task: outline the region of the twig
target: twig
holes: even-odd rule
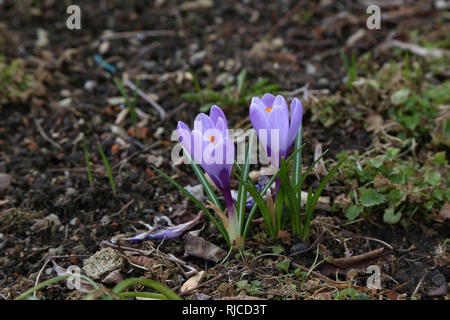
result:
[[[164,109],[155,101],[149,96],[144,93],[144,92],[137,88],[136,87],[132,82],[127,79],[124,82],[124,84],[130,88],[131,90],[136,91],[139,95],[140,96],[155,108],[159,113],[162,120],[164,120],[166,117],[166,113]]]
[[[51,261],[51,257],[47,257],[42,267],[39,271],[35,281],[35,287],[37,287],[38,286],[40,277],[42,273],[49,261]],[[33,293],[33,297],[36,297],[37,291],[36,289]]]
[[[58,149],[63,151],[64,149],[61,145],[56,142],[49,137],[48,136],[44,131],[39,122],[43,120],[38,121],[37,119],[34,119],[34,121],[37,127],[39,132],[44,139],[45,140],[50,143]]]
[[[117,216],[121,214],[131,206],[135,201],[133,198],[132,200],[131,200],[126,204],[116,213],[108,217],[111,218]]]
[[[413,299],[421,285],[424,279],[428,273],[429,272],[426,272],[419,282],[411,296],[411,300]]]

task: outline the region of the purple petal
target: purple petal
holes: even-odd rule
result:
[[[289,147],[293,145],[294,142],[299,129],[302,122],[303,109],[302,104],[300,100],[296,98],[294,98],[290,106],[290,114],[291,112],[289,131]]]
[[[267,93],[263,95],[261,99],[267,108],[269,108],[273,106],[275,98],[272,94],[268,93]]]
[[[183,144],[183,145],[189,153],[191,153],[192,147],[192,134],[190,129],[184,122],[180,121],[179,120],[177,127],[177,133],[179,137],[179,139]]]
[[[217,123],[218,119],[223,119],[226,128],[228,128],[227,121],[227,119],[224,113],[221,108],[216,105],[213,105],[210,110],[210,117],[215,125],[217,126]]]
[[[265,111],[265,110],[267,107],[262,100],[258,97],[253,97],[251,101],[251,107],[253,104],[256,108],[257,107],[263,111]]]
[[[279,166],[279,162],[282,156],[285,156],[288,147],[289,121],[289,115],[285,111],[284,107],[280,105],[274,105],[273,109],[269,113],[268,119],[272,126],[269,143],[271,151],[271,156],[272,165],[278,168]],[[278,130],[278,140],[276,133],[272,130]]]
[[[211,118],[205,114],[203,113],[201,113],[197,115],[194,122],[194,130],[198,130],[199,131],[203,134],[206,130],[215,128],[215,126]]]

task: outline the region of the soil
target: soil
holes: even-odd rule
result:
[[[30,1],[4,1],[0,5],[0,56],[23,61],[26,71],[40,84],[23,97],[0,105],[0,171],[12,176],[10,187],[0,191],[0,298],[13,299],[36,284],[56,276],[47,260],[51,255],[60,266],[83,265],[82,261],[100,250],[112,238],[121,235],[134,235],[143,228],[138,221],[152,223],[155,216],[167,215],[176,224],[187,222],[196,216],[198,209],[150,167],[153,163],[184,186],[199,184],[188,165],[172,165],[170,158],[171,151],[176,142],[170,140],[178,120],[192,123],[201,103],[186,101],[181,94],[196,91],[187,73],[193,71],[203,87],[208,81],[217,90],[225,85],[218,80],[223,73],[235,76],[245,67],[250,82],[264,76],[287,92],[308,85],[310,89],[326,89],[331,94],[344,90],[345,71],[339,53],[340,47],[349,50],[346,40],[365,24],[365,8],[356,1],[300,1],[300,7],[293,1],[220,1],[209,7],[187,7],[185,1],[77,1],[82,11],[81,30],[68,30],[66,26],[66,7],[63,1],[41,1],[39,6],[33,6]],[[256,222],[246,244],[247,252],[238,257],[233,252],[224,264],[184,255],[185,236],[167,241],[151,240],[126,246],[141,250],[159,249],[163,256],[141,255],[159,262],[144,270],[128,263],[122,270],[124,278],[144,276],[160,281],[177,292],[188,277],[173,263],[164,259],[169,252],[197,269],[208,271],[208,282],[197,289],[184,294],[183,298],[200,299],[206,295],[216,299],[246,294],[264,298],[300,299],[329,298],[339,290],[352,286],[371,299],[404,299],[414,297],[424,299],[448,299],[449,253],[444,241],[450,237],[450,225],[421,217],[413,220],[408,227],[385,225],[378,216],[348,225],[342,213],[318,210],[314,221],[311,241],[305,244],[295,237],[273,240],[263,237],[264,225]],[[372,140],[360,121],[354,121],[351,128],[342,120],[328,129],[319,122],[310,122],[312,112],[306,108],[304,122],[305,164],[311,164],[314,144],[320,141],[332,157],[344,150],[367,150]],[[138,107],[150,117],[136,138],[130,116],[121,125],[129,140],[117,135],[111,128],[121,110],[120,104],[108,103],[108,98],[121,96],[112,78],[126,75],[133,80],[138,74],[143,75],[139,88],[156,99],[169,116],[162,120],[154,108],[143,99],[138,99]],[[403,7],[385,8],[401,15],[383,22],[383,27],[352,46],[359,55],[372,51],[395,31],[400,39],[412,26],[427,31],[436,27],[438,15],[430,0],[411,5],[411,14]],[[372,251],[384,247],[383,252],[348,269],[339,269],[328,259],[345,257],[348,252],[355,256]],[[69,289],[61,282],[40,290],[39,299],[74,299],[83,296]],[[283,50],[268,49],[260,59],[249,56],[253,45],[268,36],[283,39]],[[382,290],[366,289],[367,265],[376,264],[381,268]],[[291,252],[289,273],[294,273],[296,269],[306,272],[315,262],[329,258],[317,266],[304,282],[300,274],[288,277],[278,266]],[[227,251],[225,243],[204,217],[202,237]],[[248,116],[248,109],[224,107],[232,127]],[[111,166],[116,186],[116,193],[112,189],[96,144],[101,144]],[[84,158],[82,133],[85,134],[94,174],[94,184],[90,185]],[[119,32],[134,32],[146,30],[167,30],[161,35],[116,37]],[[249,282],[259,280],[258,290],[237,288],[236,283],[244,279]],[[110,73],[94,60],[97,53],[117,69]],[[39,29],[47,31],[48,44],[40,47],[35,46]],[[339,187],[330,187],[324,193],[334,199],[339,193]],[[108,40],[101,40],[107,29],[115,34]],[[283,253],[274,253],[273,246],[284,248]],[[306,73],[308,64],[314,66],[315,72]],[[311,13],[315,18],[298,20]],[[375,59],[389,59],[380,54]]]

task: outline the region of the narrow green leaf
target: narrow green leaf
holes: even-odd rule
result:
[[[98,149],[101,155],[101,157],[107,172],[111,187],[114,193],[116,192],[114,179],[112,173],[108,160],[106,156],[103,151],[102,147],[101,147],[100,143],[97,143]]]
[[[239,186],[238,190],[237,207],[237,211],[240,228],[241,236],[244,229],[244,221],[246,208],[247,194],[247,189],[246,185],[241,183]],[[249,162],[250,155],[250,151],[252,147],[253,143],[254,133],[252,132],[249,137],[249,143],[248,143],[245,155],[245,161],[243,170],[241,174],[244,180],[247,182],[250,168],[250,160]]]
[[[302,143],[302,125],[301,125],[297,133],[294,149],[296,150],[300,149],[300,151],[296,154],[294,158],[293,169],[293,175],[292,179],[294,187],[295,186],[297,186],[301,179],[302,175],[302,158],[301,149],[303,148]],[[297,198],[300,202],[300,208],[301,206],[301,190],[296,192],[296,196]]]
[[[299,182],[295,187],[295,189],[294,189],[296,194],[301,191],[301,187],[304,181],[309,174],[313,169],[315,166],[323,157],[328,151],[329,150],[326,150],[310,165],[305,173],[306,174],[303,174]]]
[[[223,211],[222,207],[215,193],[213,188],[207,180],[204,173],[203,172],[200,167],[190,155],[188,151],[183,147],[184,152],[187,156],[190,161],[192,167],[199,181],[202,185],[209,200],[222,211]]]
[[[258,205],[255,200],[255,203],[252,208],[248,216],[244,230],[243,237],[246,238],[249,227],[251,223],[253,217],[256,212]],[[274,182],[277,177],[277,171],[269,180],[263,188],[260,193],[261,197],[265,195],[267,191],[271,186]],[[256,189],[256,187],[251,179],[249,179],[246,181]]]
[[[170,300],[181,300],[181,298],[168,288],[157,282],[149,279],[130,278],[121,282],[114,287],[112,291],[115,294],[119,294],[126,289],[131,286],[136,284],[140,284],[145,286],[150,287],[158,291]]]
[[[255,203],[258,207],[268,228],[269,234],[273,237],[277,236],[274,233],[274,227],[272,223],[271,214],[268,208],[266,203],[261,195],[258,191],[256,187],[250,183],[249,184],[250,178],[246,181],[243,180],[240,175],[236,172],[235,171],[235,175],[239,180],[242,184],[246,184],[248,191],[253,198],[255,202]],[[248,225],[248,220],[247,223]]]

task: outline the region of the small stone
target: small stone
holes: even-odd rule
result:
[[[73,195],[76,194],[77,190],[76,192],[76,189],[72,188],[67,188],[66,191],[65,195],[68,197]]]
[[[293,245],[290,250],[290,254],[291,254],[304,251],[309,248],[310,244],[306,242],[301,241]]]
[[[89,258],[83,261],[83,269],[87,276],[95,280],[99,279],[103,276],[117,269],[121,269],[125,263],[125,259],[122,257],[118,251],[111,248],[104,248],[93,255]]]
[[[154,132],[154,137],[156,138],[160,138],[162,134],[163,134],[165,130],[164,131],[164,127],[158,127],[156,130],[155,134]]]
[[[90,92],[94,91],[93,90],[97,85],[97,83],[95,81],[91,80],[87,80],[84,85],[84,89]]]
[[[56,248],[49,248],[48,251],[48,255],[50,256],[54,256],[61,255],[64,251],[64,250],[63,246],[60,246]]]
[[[195,293],[192,298],[194,300],[210,300],[211,298],[212,297],[206,294],[200,293]]]
[[[444,275],[440,273],[438,273],[431,278],[433,279],[431,279],[434,285],[439,287],[445,285],[446,283],[446,279]]]

